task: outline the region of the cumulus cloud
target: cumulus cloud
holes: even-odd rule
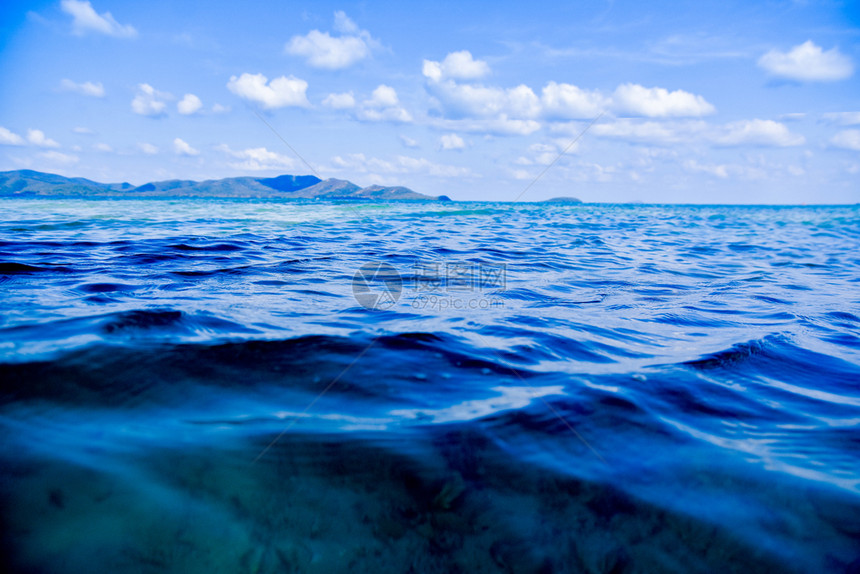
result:
[[[63,79],[60,84],[60,88],[65,91],[73,92],[94,97],[104,97],[105,93],[104,87],[100,82],[98,83],[89,82],[77,83],[69,79]]]
[[[486,85],[472,81],[489,73],[489,66],[473,59],[470,53],[464,51],[450,54],[441,62],[425,60],[422,72],[427,81],[425,87],[435,101],[441,119],[434,120],[437,128],[465,132],[478,132],[502,135],[527,135],[539,130],[544,120],[555,128],[559,121],[594,118],[604,111],[613,109],[631,115],[654,118],[698,117],[714,113],[714,107],[701,96],[681,90],[672,91],[658,87],[648,88],[635,84],[625,84],[618,87],[613,94],[606,95],[597,90],[586,90],[572,84],[551,81],[544,86],[538,96],[532,88],[523,84],[509,88]],[[681,139],[659,124],[617,123],[611,127],[603,126],[603,134],[610,137],[650,139],[655,136],[666,142]]]
[[[108,144],[100,142],[93,145],[93,147],[95,150],[107,153],[113,152],[113,148]]]
[[[198,96],[189,93],[184,95],[183,99],[177,103],[177,109],[180,114],[187,115],[194,114],[202,108],[202,102]]]
[[[20,135],[16,134],[8,129],[4,127],[0,126],[0,145],[11,145],[18,146],[23,145],[25,141]]]
[[[416,148],[420,147],[419,142],[414,139],[404,135],[399,135],[400,139],[404,146],[408,148]]]
[[[714,113],[716,109],[701,96],[680,90],[670,92],[662,87],[646,88],[640,85],[628,83],[618,86],[613,95],[613,107],[619,112],[648,117],[697,117]]]
[[[830,141],[831,145],[841,148],[856,151],[860,151],[860,130],[854,129],[847,130],[842,130],[832,137]]]
[[[29,129],[27,133],[27,141],[34,145],[42,147],[59,147],[58,143],[52,139],[46,137],[43,131],[36,129]]]
[[[464,141],[461,137],[454,133],[441,136],[440,141],[440,149],[445,150],[459,150],[463,149],[467,146]]]
[[[217,114],[225,113],[230,111],[230,107],[229,106],[225,106],[218,103],[214,104],[211,109],[212,113]]]
[[[456,52],[449,53],[442,62],[428,60],[424,60],[422,72],[424,76],[435,82],[445,79],[464,80],[473,80],[482,78],[490,73],[489,65],[485,61],[475,60],[469,51],[464,50]]]
[[[131,103],[132,111],[137,114],[145,116],[156,117],[166,114],[166,102],[163,100],[171,98],[169,94],[158,91],[149,84],[138,84],[137,92]]]
[[[285,51],[289,54],[305,58],[309,65],[314,67],[334,70],[348,67],[370,56],[372,48],[378,44],[367,31],[361,30],[343,11],[337,11],[335,15],[335,30],[342,35],[333,36],[329,33],[312,30],[304,36],[295,36],[286,44]]]
[[[156,155],[159,151],[158,147],[146,142],[138,143],[138,149],[143,153],[147,155]]]
[[[450,80],[430,84],[430,91],[441,104],[446,115],[450,117],[481,117],[504,116],[514,118],[536,118],[540,113],[541,109],[540,100],[528,86],[522,85],[507,89],[473,84],[459,84]]]
[[[292,169],[296,167],[297,163],[293,158],[267,150],[265,147],[253,148],[249,148],[242,150],[233,150],[227,144],[222,144],[216,148],[239,161],[229,163],[230,167],[238,170],[247,171],[264,171],[269,170]]]
[[[109,12],[98,14],[88,0],[61,0],[61,9],[72,17],[72,30],[77,35],[83,35],[89,32],[93,32],[116,37],[135,37],[137,33],[136,29],[130,25],[120,25]]]
[[[836,47],[826,51],[809,40],[784,53],[777,50],[772,50],[763,55],[758,61],[758,65],[773,76],[777,77],[806,82],[823,81],[835,81],[845,79],[851,76],[854,71],[853,63],[849,57],[842,54]]]
[[[268,82],[267,77],[262,74],[244,73],[240,76],[232,76],[227,86],[230,91],[242,98],[259,104],[266,109],[272,109],[290,106],[301,107],[310,107],[306,96],[307,82],[291,75],[289,77],[281,76]]]
[[[194,148],[186,142],[180,138],[175,138],[173,144],[175,153],[179,155],[188,156],[195,156],[199,155],[199,151]]]
[[[748,145],[785,147],[804,144],[805,140],[803,136],[791,132],[784,124],[771,120],[752,119],[733,122],[725,125],[713,136],[713,141],[718,144],[727,146]]]
[[[371,99],[364,102],[364,106],[377,108],[392,107],[399,104],[399,100],[396,91],[389,86],[383,84],[380,85],[373,91]]]
[[[335,109],[350,109],[355,107],[356,101],[352,92],[348,92],[344,93],[333,93],[328,95],[322,102],[325,106]]]
[[[598,90],[590,91],[583,90],[574,85],[563,83],[549,82],[542,90],[541,100],[544,116],[553,119],[573,119],[592,118],[597,116],[607,107],[609,100],[600,94]]]
[[[359,119],[367,121],[387,121],[401,123],[411,122],[412,118],[408,111],[401,107],[398,96],[394,88],[383,84],[375,89],[369,99],[363,101],[356,115]]]

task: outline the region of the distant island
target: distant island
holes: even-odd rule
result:
[[[450,201],[446,195],[432,196],[419,193],[403,186],[387,187],[376,185],[363,188],[349,181],[336,179],[323,180],[313,175],[285,175],[269,178],[239,177],[203,181],[181,180],[170,180],[148,183],[138,186],[127,183],[106,184],[83,178],[72,178],[30,170],[0,171],[0,197],[53,196],[138,198],[147,197],[232,198],[311,199],[370,201],[403,200]]]
[[[566,197],[557,197],[549,199],[543,201],[543,203],[583,203],[580,199],[574,197],[570,197],[564,196]]]

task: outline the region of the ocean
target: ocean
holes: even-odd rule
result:
[[[0,199],[0,568],[18,572],[406,572],[417,573],[860,572],[860,206],[690,206],[451,202],[368,203],[194,199],[102,200]]]

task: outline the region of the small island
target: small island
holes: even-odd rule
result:
[[[376,185],[363,188],[349,181],[336,179],[323,180],[313,175],[285,175],[269,178],[239,177],[200,181],[186,180],[171,180],[152,182],[137,186],[127,183],[102,183],[83,178],[72,178],[30,170],[0,171],[0,197],[46,197],[53,196],[76,197],[136,198],[155,197],[295,199],[314,200],[383,201],[398,200],[429,201],[452,201],[446,196],[429,196],[401,186],[387,187]]]
[[[582,200],[578,199],[578,198],[566,196],[558,197],[548,199],[543,201],[543,203],[556,203],[575,204],[582,203]]]

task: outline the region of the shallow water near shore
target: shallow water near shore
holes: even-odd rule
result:
[[[110,200],[2,199],[0,208],[0,493],[3,567],[21,572],[811,572],[860,572],[860,208],[428,203],[360,204],[239,200]]]

